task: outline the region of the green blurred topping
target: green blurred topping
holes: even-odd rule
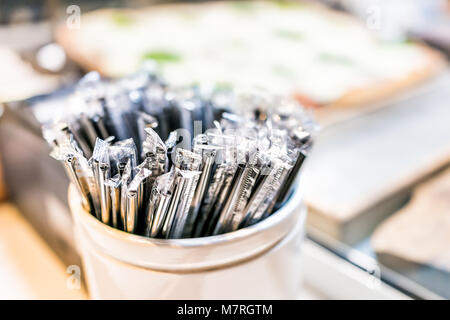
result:
[[[299,2],[300,1],[286,0],[280,0],[276,1],[272,1],[281,8],[289,9],[292,8],[300,8],[304,7],[304,4]]]
[[[231,4],[234,9],[244,12],[249,12],[254,11],[255,7],[253,2],[252,4],[252,1],[232,1]]]
[[[112,19],[115,24],[123,27],[131,25],[133,22],[132,18],[128,15],[122,12],[114,12],[112,15]]]
[[[413,45],[415,44],[414,40],[410,39],[406,39],[400,42],[403,44],[408,45]]]
[[[381,44],[385,46],[388,47],[403,46],[414,45],[415,43],[413,40],[409,39],[405,39],[401,40],[391,41],[386,41]]]
[[[177,62],[181,61],[181,56],[178,54],[173,52],[165,51],[150,51],[152,52],[148,52],[143,55],[143,60],[153,60],[158,63]]]
[[[284,29],[278,29],[280,30],[275,30],[275,36],[276,34],[279,38],[280,37],[292,40],[302,40],[304,36],[303,35],[302,33],[296,31]]]
[[[284,65],[282,65],[276,64],[278,65],[273,65],[272,68],[273,73],[284,78],[291,78],[294,76],[294,72],[293,74],[292,69]]]
[[[197,21],[198,19],[198,14],[192,11],[183,11],[181,12],[180,13],[180,17],[186,21],[191,22]]]
[[[352,64],[353,62],[352,60],[344,56],[336,55],[328,53],[321,53],[317,58],[321,61],[330,63],[343,64]]]
[[[218,90],[224,90],[222,91],[231,90],[233,88],[232,84],[227,82],[217,82],[215,85],[215,89]]]

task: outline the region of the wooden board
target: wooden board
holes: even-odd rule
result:
[[[305,168],[305,199],[310,209],[308,223],[315,228],[325,232],[334,238],[349,243],[354,243],[367,236],[381,220],[398,209],[406,201],[413,186],[450,162],[450,131],[448,127],[450,116],[450,74],[446,74],[427,93],[389,106],[346,122],[340,123],[324,129],[317,138],[316,144]]]
[[[409,263],[427,265],[439,270],[450,272],[450,168],[416,188],[410,202],[406,206],[384,221],[381,225],[377,227],[372,237],[372,245],[379,259],[383,263],[396,269],[407,269]]]
[[[1,201],[5,199],[7,195],[5,183],[4,182],[2,166],[1,161],[0,164],[0,201]]]
[[[0,203],[0,299],[85,299],[88,297],[86,291],[81,287],[80,289],[71,287],[67,285],[70,280],[67,268],[58,258],[34,229],[25,219],[15,206],[7,202]]]

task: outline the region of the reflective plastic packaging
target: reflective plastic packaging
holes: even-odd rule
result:
[[[73,184],[80,194],[83,207],[105,224],[127,232],[154,238],[176,239],[216,235],[231,232],[259,223],[283,206],[295,188],[300,171],[312,145],[315,124],[298,104],[263,93],[238,95],[231,91],[203,90],[199,87],[173,88],[154,75],[142,73],[118,80],[102,80],[97,73],[90,73],[80,82],[74,95],[68,102],[70,112],[62,121],[44,128],[44,134],[53,148],[52,156],[62,162]]]

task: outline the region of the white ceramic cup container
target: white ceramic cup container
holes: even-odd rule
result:
[[[69,189],[69,201],[74,221],[77,246],[81,256],[90,296],[94,299],[293,299],[298,296],[301,284],[301,269],[300,248],[303,241],[306,210],[302,203],[302,198],[299,187],[283,207],[264,220],[252,226],[229,233],[210,237],[166,240],[149,238],[123,232],[103,224],[82,208],[80,198],[72,185]]]

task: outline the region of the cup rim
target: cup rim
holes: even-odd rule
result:
[[[70,184],[68,192],[69,203],[73,213],[78,216],[96,230],[109,237],[132,244],[156,246],[161,247],[183,247],[187,248],[204,247],[210,245],[218,245],[238,241],[256,235],[274,227],[282,222],[290,215],[294,214],[296,209],[302,202],[301,187],[297,186],[283,206],[277,210],[272,214],[256,224],[240,229],[222,234],[203,237],[175,239],[161,239],[148,237],[141,235],[132,234],[105,224],[100,221],[95,217],[84,209],[81,204],[81,199],[74,186]]]

